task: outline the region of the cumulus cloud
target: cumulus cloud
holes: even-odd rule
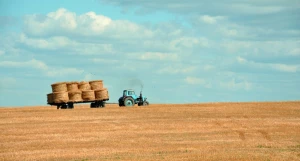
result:
[[[97,36],[110,36],[108,37],[119,39],[131,37],[132,38],[139,38],[150,37],[152,36],[152,32],[141,26],[131,22],[124,20],[113,20],[110,18],[102,15],[98,15],[94,12],[88,12],[84,14],[80,15],[76,15],[76,13],[67,10],[63,8],[61,8],[56,11],[50,13],[46,15],[27,15],[24,19],[24,23],[25,33],[30,35],[37,36],[58,36],[71,35],[96,37]]]
[[[290,53],[291,55],[296,56],[300,56],[300,48],[295,48],[291,50]]]
[[[205,23],[210,24],[215,24],[219,21],[225,19],[225,17],[223,16],[213,16],[207,15],[203,15],[199,17],[199,20]]]
[[[22,62],[10,61],[2,61],[0,62],[0,66],[5,67],[10,67],[21,68],[25,67],[28,68],[32,68],[46,70],[48,69],[48,67],[44,62],[34,59],[31,60]]]
[[[192,73],[198,68],[195,66],[182,66],[184,67],[180,66],[166,66],[168,67],[164,67],[156,71],[157,74],[181,74]]]
[[[45,63],[42,61],[34,59],[32,59],[28,61],[0,61],[0,67],[11,68],[31,68],[39,70],[45,75],[51,77],[59,76],[68,75],[80,74],[84,72],[84,70],[80,70],[75,68],[64,68],[50,67]]]
[[[236,59],[239,64],[245,65],[253,68],[257,68],[262,70],[266,69],[270,69],[281,72],[293,73],[298,72],[300,71],[300,65],[291,65],[287,64],[271,63],[262,63],[251,61],[248,60],[242,57],[238,56]]]
[[[178,38],[174,40],[172,40],[170,44],[172,48],[176,49],[187,48],[193,48],[197,46],[204,47],[209,47],[209,42],[206,38],[202,37],[201,38],[189,37],[180,37],[182,38]]]
[[[75,46],[75,42],[71,40],[66,37],[58,36],[51,37],[49,38],[27,38],[29,37],[24,34],[21,34],[20,37],[20,43],[22,43],[28,46],[30,46],[39,49],[49,50],[53,50],[62,49],[60,48]]]
[[[1,78],[0,81],[0,91],[2,87],[3,88],[10,87],[16,84],[17,82],[18,81],[14,78],[12,77],[3,77],[5,78]]]
[[[241,81],[239,82],[234,79],[229,80],[231,81],[221,81],[219,85],[220,85],[220,87],[230,90],[251,90],[251,89],[253,85],[249,82],[244,80],[245,81]]]
[[[95,63],[106,64],[116,64],[120,62],[120,60],[114,59],[105,59],[99,58],[95,58],[91,60]]]
[[[177,54],[181,52],[190,53],[196,49],[207,48],[211,46],[210,40],[205,37],[188,36],[184,30],[174,26],[172,23],[167,23],[152,27],[139,24],[126,20],[113,20],[110,18],[93,12],[89,12],[79,15],[78,15],[63,8],[45,15],[27,15],[24,20],[24,33],[19,36],[19,43],[33,49],[55,51],[60,51],[64,53],[68,53],[84,55],[98,55],[102,53],[106,54],[111,53],[146,53],[138,57],[143,60],[154,59],[166,59],[164,53],[168,54],[169,58],[173,60],[177,59],[176,53]]]
[[[288,72],[292,73],[299,72],[300,70],[300,65],[295,65],[279,64],[267,64],[267,66],[271,67],[273,69],[284,72]]]
[[[80,69],[74,68],[50,68],[50,69],[45,71],[47,76],[52,77],[62,76],[69,75],[80,75],[85,71]]]
[[[143,53],[133,53],[127,54],[132,58],[136,58],[140,60],[151,60],[168,61],[178,61],[179,59],[178,55],[176,54],[165,53],[155,52],[147,52]]]
[[[249,2],[248,3],[247,5],[246,3],[242,4],[240,3],[232,4],[230,8],[234,10],[240,11],[240,13],[249,14],[266,14],[277,13],[285,9],[286,8],[282,6],[270,5],[268,6],[254,5]]]
[[[67,37],[61,36],[55,36],[47,38],[30,38],[24,34],[22,34],[21,33],[19,42],[29,47],[36,49],[47,51],[63,51],[66,53],[76,54],[81,55],[97,55],[105,53],[110,53],[114,52],[114,51],[111,44],[101,43],[84,43],[78,42]]]
[[[206,81],[205,79],[201,78],[188,76],[188,78],[187,76],[184,80],[187,84],[196,85],[201,85],[207,88],[211,88],[211,83]]]
[[[174,13],[207,13],[207,12],[227,14],[237,14],[235,13],[244,14],[264,14],[277,13],[287,8],[288,6],[284,0],[270,1],[273,3],[267,3],[264,1],[255,1],[247,0],[242,2],[233,0],[225,1],[210,1],[206,0],[200,1],[195,0],[179,1],[170,0],[158,1],[151,1],[151,3],[146,1],[130,0],[125,3],[117,0],[100,0],[100,1],[124,7],[131,7],[140,6],[140,10],[136,10],[139,12],[142,10],[146,10],[152,12],[159,10],[167,10]],[[297,1],[289,1],[296,7],[297,5]]]
[[[5,51],[1,50],[0,51],[0,56],[5,54]]]

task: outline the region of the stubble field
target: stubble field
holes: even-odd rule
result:
[[[248,160],[259,161],[300,160],[300,102],[268,102],[264,103],[221,103],[165,105],[159,104],[142,107],[135,106],[130,108],[120,107],[112,104],[102,109],[92,109],[86,104],[75,105],[73,110],[58,110],[53,106],[49,106],[14,108],[0,108],[0,160],[68,160],[79,161],[102,160],[200,160],[233,160],[244,161]]]

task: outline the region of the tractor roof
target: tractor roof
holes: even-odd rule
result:
[[[124,92],[125,90],[130,91],[135,91],[132,89],[125,89]]]

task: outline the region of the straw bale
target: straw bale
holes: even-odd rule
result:
[[[54,92],[53,95],[53,102],[56,103],[67,103],[69,101],[68,92]]]
[[[95,99],[98,100],[105,100],[109,99],[109,96],[107,88],[101,88],[103,89],[95,90]]]
[[[48,94],[47,95],[47,102],[49,103],[53,103],[53,95],[54,94],[50,93]]]
[[[66,83],[67,87],[67,91],[69,92],[74,91],[78,91],[79,90],[78,86],[78,82],[70,82]]]
[[[103,88],[103,80],[92,80],[94,81],[89,81],[89,83],[91,87],[92,90],[98,90]]]
[[[86,90],[82,91],[82,99],[85,101],[90,101],[95,100],[95,95],[94,90]]]
[[[71,102],[79,102],[83,101],[82,98],[82,92],[79,90],[75,91],[72,91],[68,92],[69,100]]]
[[[83,91],[87,90],[91,90],[91,86],[90,86],[89,82],[82,81],[82,83],[81,81],[78,85],[79,90]]]
[[[59,83],[55,83],[50,86],[52,86],[52,90],[53,94],[55,92],[67,92],[67,87],[66,82],[57,82]]]

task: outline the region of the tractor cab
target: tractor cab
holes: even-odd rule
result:
[[[123,97],[132,97],[134,100],[137,99],[137,96],[136,96],[134,91],[130,89],[126,90],[124,90],[123,93]]]

